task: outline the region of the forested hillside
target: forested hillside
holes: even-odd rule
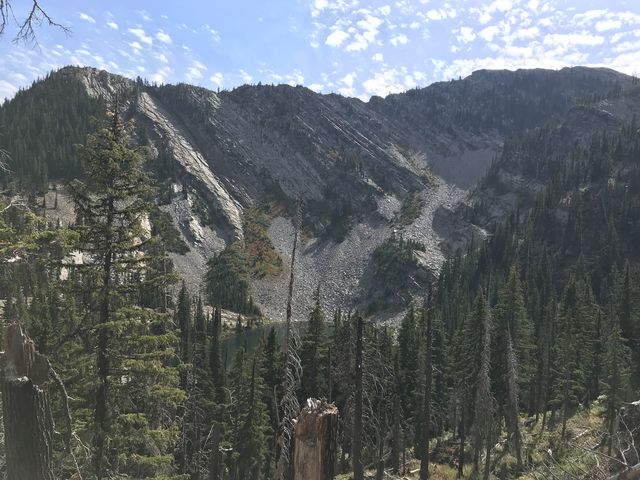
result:
[[[23,382],[12,356],[2,367],[7,469],[15,467],[14,443],[22,421],[8,392],[19,386],[39,399],[41,421],[31,433],[45,440],[34,462],[52,478],[130,478],[266,480],[296,478],[296,422],[309,398],[324,399],[338,408],[337,430],[317,434],[331,456],[319,462],[339,478],[518,478],[607,479],[638,465],[640,374],[640,138],[638,87],[634,79],[606,70],[575,69],[559,72],[478,72],[466,79],[365,103],[336,96],[320,97],[303,88],[248,86],[219,95],[184,85],[158,87],[101,72],[70,69],[53,75],[1,107],[0,120],[14,119],[2,144],[11,156],[0,220],[0,293],[8,356],[23,331],[47,360],[44,379],[28,361]],[[505,145],[464,202],[419,159],[438,141],[471,141],[481,134]],[[68,196],[74,217],[61,222],[60,207],[39,196],[54,178]],[[357,271],[358,304],[330,292],[351,289],[348,273],[357,250],[363,267]],[[205,272],[184,282],[186,260],[207,252]],[[271,318],[258,301],[265,290],[273,295],[281,315]],[[446,207],[451,225],[432,231],[434,216]],[[330,260],[341,275],[307,276],[300,266],[325,272]],[[443,243],[463,245],[445,259]],[[323,120],[310,129],[305,122],[321,112]],[[378,312],[404,313],[379,322]],[[33,132],[33,143],[21,143],[23,131]],[[77,92],[70,105],[60,91]],[[372,231],[386,234],[367,244]],[[311,401],[305,415],[318,413]],[[265,155],[252,156],[263,143]],[[335,123],[343,134],[328,133]],[[297,196],[307,186],[309,197]]]

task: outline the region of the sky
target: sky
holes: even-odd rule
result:
[[[64,0],[40,0],[43,7],[53,19],[69,28],[71,33],[43,25],[37,29],[37,45],[11,42],[17,28],[11,25],[0,39],[0,101],[52,70],[68,65],[92,66],[133,78],[140,76],[156,83],[190,83],[213,89],[230,89],[246,83],[300,84],[322,93],[333,92],[365,100],[467,75],[477,69],[558,68],[574,65],[605,66],[630,74],[640,73],[640,0],[365,0]],[[19,19],[31,0],[13,0],[14,16]]]

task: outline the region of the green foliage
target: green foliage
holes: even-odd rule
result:
[[[394,224],[400,226],[404,226],[412,224],[422,213],[424,202],[419,191],[411,191],[403,198],[400,210],[396,215],[393,221]]]
[[[189,252],[189,247],[187,245],[182,239],[179,232],[174,225],[170,215],[156,207],[153,207],[150,212],[150,220],[152,227],[152,234],[161,238],[167,251],[182,254]]]
[[[83,267],[72,280],[78,282],[75,287],[83,296],[83,301],[93,338],[87,346],[94,355],[98,376],[93,382],[95,386],[81,394],[94,411],[94,423],[86,426],[86,431],[93,439],[94,474],[101,476],[108,470],[142,478],[171,473],[171,453],[179,432],[175,420],[176,409],[187,398],[178,385],[178,370],[172,364],[179,338],[170,328],[170,317],[163,309],[162,289],[171,280],[153,267],[159,266],[164,270],[163,261],[153,241],[143,227],[143,220],[152,209],[146,201],[151,192],[151,181],[143,168],[144,150],[132,148],[130,142],[130,127],[121,124],[117,111],[89,137],[80,152],[87,170],[85,180],[72,182],[72,193],[79,221],[76,227],[79,237],[77,248],[85,254]],[[149,292],[158,290],[160,294],[149,296]]]
[[[15,182],[21,187],[33,188],[38,191],[46,191],[49,179],[71,179],[82,174],[84,165],[74,145],[84,141],[92,126],[91,118],[103,114],[105,106],[101,100],[89,97],[84,86],[79,79],[63,71],[48,74],[45,78],[34,83],[28,91],[19,91],[14,99],[0,106],[0,124],[3,130],[0,140],[0,149],[9,153],[9,171],[0,171],[0,181],[6,185]]]
[[[401,236],[393,235],[374,250],[369,270],[366,274],[368,279],[367,292],[365,298],[371,299],[366,312],[371,313],[391,307],[397,307],[407,303],[414,288],[412,277],[416,277],[417,265],[414,255],[414,251],[424,252],[425,246],[413,240],[406,240]]]
[[[209,261],[205,281],[205,288],[209,304],[232,310],[239,313],[254,315],[260,315],[258,307],[254,304],[250,294],[250,278],[249,259],[242,245],[236,242],[225,249]]]
[[[244,249],[248,259],[251,276],[255,278],[261,278],[267,276],[276,276],[282,273],[283,269],[283,263],[281,258],[275,249],[268,235],[268,229],[270,221],[268,206],[267,204],[249,209],[245,209],[243,218],[244,244]]]
[[[318,287],[314,295],[314,306],[309,316],[306,328],[301,342],[300,353],[300,359],[302,370],[301,383],[299,397],[299,402],[302,406],[308,398],[321,398],[326,397],[328,392],[327,363],[327,348],[325,335],[325,321],[320,298],[320,288]]]

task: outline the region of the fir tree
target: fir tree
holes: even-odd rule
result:
[[[131,146],[130,127],[121,122],[117,110],[90,135],[80,153],[86,168],[86,180],[72,183],[72,194],[80,224],[76,226],[80,239],[78,248],[86,254],[81,279],[89,289],[95,339],[94,347],[97,376],[93,407],[94,419],[92,438],[94,466],[93,473],[98,479],[117,473],[127,473],[143,479],[171,467],[171,455],[158,456],[158,452],[169,453],[177,434],[173,418],[177,406],[185,397],[177,387],[177,373],[168,364],[177,338],[169,329],[167,314],[148,308],[140,308],[135,305],[136,294],[151,286],[146,283],[150,279],[157,279],[159,275],[152,271],[154,239],[143,229],[143,220],[150,210],[147,198],[151,192],[151,181],[143,169],[143,150]]]
[[[326,369],[325,367],[326,363],[327,349],[325,333],[325,322],[320,299],[320,289],[319,285],[314,295],[314,306],[310,314],[305,332],[301,340],[300,358],[302,371],[299,400],[303,405],[307,398],[315,398],[326,397],[328,392]]]

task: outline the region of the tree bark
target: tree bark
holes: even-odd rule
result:
[[[294,446],[292,468],[292,480],[333,480],[335,473],[338,421],[338,410],[335,405],[313,399],[309,399],[306,406],[299,415],[295,427]]]
[[[20,325],[16,323],[7,327],[5,334],[5,352],[0,357],[0,379],[4,420],[7,478],[14,480],[53,480],[52,458],[53,424],[49,403],[48,383],[50,368],[47,359],[36,351],[34,344],[22,331]]]

